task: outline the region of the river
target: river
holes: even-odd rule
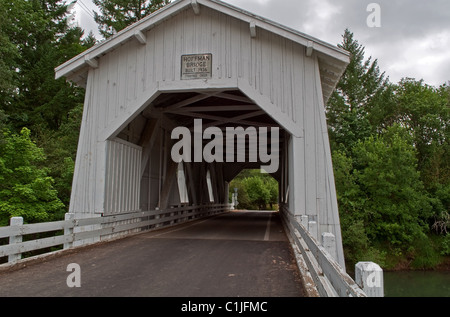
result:
[[[384,272],[384,289],[385,297],[450,297],[450,271],[406,271],[402,272]]]

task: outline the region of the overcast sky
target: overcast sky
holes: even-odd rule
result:
[[[225,0],[225,2],[315,37],[331,44],[336,45],[341,42],[343,32],[347,27],[353,32],[355,37],[366,48],[366,59],[370,56],[377,59],[381,70],[385,71],[391,82],[396,83],[403,77],[422,79],[428,84],[437,86],[450,81],[450,0],[380,0],[376,1],[364,0]],[[91,30],[98,34],[96,24],[83,6],[84,3],[91,10],[95,7],[90,0],[79,0],[75,7],[76,17],[80,27],[86,30],[86,34]],[[367,26],[367,19],[374,11],[368,12],[367,8],[370,3],[375,3],[379,5],[381,27],[371,27]]]

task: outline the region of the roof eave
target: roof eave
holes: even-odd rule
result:
[[[177,0],[124,29],[108,39],[94,46],[66,62],[55,68],[55,78],[67,77],[70,81],[73,74],[79,74],[83,68],[88,68],[90,64],[95,64],[97,58],[102,56],[122,44],[134,37],[137,31],[144,32],[171,16],[190,5],[199,4],[204,6],[224,13],[246,22],[251,23],[255,26],[277,34],[300,44],[306,47],[310,46],[315,51],[321,55],[336,60],[338,64],[347,65],[350,60],[350,54],[344,50],[303,33],[282,25],[221,1],[217,0]]]

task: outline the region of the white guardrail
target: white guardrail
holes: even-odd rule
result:
[[[0,258],[8,257],[8,265],[16,263],[22,258],[22,253],[63,245],[66,250],[75,245],[82,245],[94,242],[110,240],[134,232],[157,229],[228,211],[230,210],[230,204],[212,204],[210,205],[188,206],[171,208],[164,210],[141,211],[123,214],[117,214],[94,217],[90,218],[70,219],[71,214],[66,214],[66,220],[31,224],[23,224],[22,217],[12,217],[10,226],[0,227],[0,239],[9,239],[9,243],[5,245],[0,245]],[[328,252],[324,246],[318,244],[316,240],[308,231],[287,209],[283,208],[281,213],[284,225],[292,245],[308,296],[333,297],[350,297],[383,296],[383,280],[381,267],[371,262],[359,262],[356,266],[355,278],[358,284],[347,274]],[[24,236],[33,234],[60,231],[59,235],[26,241],[22,241]]]
[[[360,262],[355,265],[355,280],[353,280],[328,252],[324,245],[320,245],[303,224],[298,221],[287,208],[283,208],[282,217],[293,247],[306,290],[309,296],[332,297],[384,297],[382,269],[376,264],[372,262]],[[324,237],[333,235],[325,232]]]
[[[164,210],[141,211],[137,212],[122,214],[115,214],[89,218],[75,219],[67,219],[70,214],[66,214],[66,220],[31,224],[23,224],[23,220],[20,216],[11,218],[10,226],[0,227],[0,239],[5,238],[9,238],[9,243],[5,245],[0,245],[0,258],[8,256],[8,263],[14,263],[21,259],[23,253],[46,248],[64,245],[64,249],[69,248],[76,243],[82,245],[84,241],[101,241],[113,239],[118,236],[132,232],[165,227],[224,212],[229,210],[230,204],[214,204],[209,205],[189,206],[171,208]],[[27,235],[47,232],[60,231],[62,234],[49,237],[31,240],[27,241],[23,241],[23,237]]]

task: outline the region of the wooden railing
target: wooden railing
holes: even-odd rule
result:
[[[318,242],[302,223],[297,220],[288,209],[284,208],[282,214],[283,221],[288,231],[297,259],[305,284],[311,287],[306,291],[310,291],[310,296],[331,297],[367,297],[366,293],[345,271],[336,261],[325,247]],[[372,267],[378,267],[375,263]]]
[[[165,227],[224,212],[229,210],[229,204],[210,204],[206,205],[176,207],[163,210],[142,211],[124,214],[118,214],[87,218],[77,219],[68,219],[60,221],[30,224],[23,224],[22,217],[12,217],[10,226],[0,227],[0,239],[5,238],[9,238],[9,243],[5,245],[0,245],[0,258],[4,257],[8,257],[8,263],[15,262],[21,258],[22,253],[58,246],[64,245],[65,248],[70,248],[75,242],[81,245],[86,241],[102,241],[115,238],[119,235]],[[48,233],[49,232],[58,232],[60,234],[44,238],[23,241],[23,237],[32,234]]]

